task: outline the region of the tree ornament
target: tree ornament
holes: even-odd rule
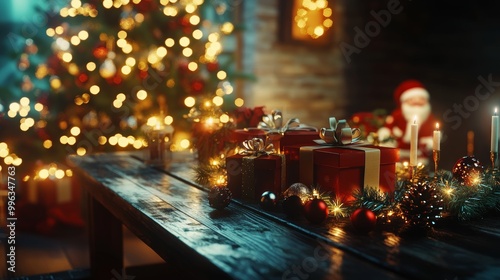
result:
[[[103,43],[101,43],[95,47],[92,52],[95,58],[96,57],[98,59],[103,59],[107,57],[108,53],[108,49],[107,49],[105,44]]]
[[[311,196],[311,192],[310,190],[305,184],[301,183],[294,183],[283,193],[285,198],[293,195],[297,196],[303,201],[307,201]]]
[[[467,186],[473,186],[479,184],[481,181],[481,174],[483,173],[484,167],[478,159],[473,156],[464,156],[456,162],[452,170],[453,176],[456,180],[463,184]]]
[[[441,216],[444,204],[441,192],[438,191],[436,187],[428,182],[419,182],[409,186],[403,196],[400,206],[405,223],[417,227],[431,227],[435,225],[437,221]]]
[[[282,205],[283,205],[283,209],[286,215],[290,218],[296,218],[300,216],[303,212],[304,211],[304,207],[302,201],[302,200],[299,196],[295,195],[290,195],[284,199]]]
[[[318,198],[314,198],[305,203],[304,207],[304,211],[306,219],[310,222],[314,224],[319,224],[323,222],[327,217],[329,213],[328,205],[327,204],[323,199]]]
[[[350,219],[352,224],[356,230],[363,233],[367,233],[371,231],[375,228],[377,222],[377,218],[374,212],[369,209],[363,207],[357,209],[351,214]]]
[[[109,52],[106,59],[100,67],[99,69],[99,73],[104,79],[108,79],[113,77],[116,73],[117,70],[113,60],[115,56],[114,52]]]
[[[219,69],[219,65],[217,61],[211,61],[206,63],[206,67],[209,72],[215,72]]]
[[[277,203],[277,198],[275,194],[273,192],[269,191],[265,191],[261,196],[259,204],[265,210],[270,210],[274,209]]]
[[[228,206],[232,198],[232,194],[228,187],[224,187],[226,186],[221,187],[217,186],[210,189],[208,196],[209,204],[212,208],[214,208],[218,210],[221,210]]]

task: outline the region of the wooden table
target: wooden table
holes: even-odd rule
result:
[[[94,279],[111,279],[123,268],[122,223],[170,264],[183,268],[198,279],[440,279],[500,279],[500,218],[490,218],[466,223],[446,222],[429,234],[415,237],[399,235],[397,230],[389,231],[379,228],[369,234],[359,234],[352,229],[348,219],[338,220],[330,218],[322,225],[315,226],[302,219],[289,221],[279,210],[271,212],[264,211],[256,204],[242,202],[235,200],[223,211],[215,210],[208,206],[207,191],[193,182],[194,177],[192,156],[184,154],[174,154],[174,160],[166,170],[145,166],[133,153],[120,152],[82,156],[69,156],[68,161],[89,194],[89,219],[91,270]],[[185,279],[185,275],[158,275],[158,279]]]

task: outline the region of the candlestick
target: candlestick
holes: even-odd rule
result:
[[[440,150],[441,132],[440,133],[439,127],[439,123],[436,123],[436,128],[433,133],[433,150],[441,151]]]
[[[499,118],[497,114],[497,108],[495,108],[495,111],[493,117],[492,115],[491,130],[491,147],[490,151],[493,152],[498,152],[499,129]]]
[[[418,126],[416,117],[415,115],[413,123],[411,124],[410,143],[410,166],[416,166],[417,164],[418,143]]]

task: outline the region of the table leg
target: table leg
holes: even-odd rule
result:
[[[121,275],[123,267],[123,244],[122,225],[120,221],[115,217],[100,203],[92,197],[89,197],[89,213],[88,217],[89,233],[90,264],[92,279],[112,279],[115,274]]]

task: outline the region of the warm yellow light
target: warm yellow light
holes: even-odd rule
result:
[[[142,141],[140,140],[135,140],[133,144],[132,144],[135,149],[139,149],[142,148]]]
[[[218,41],[220,37],[221,36],[217,33],[211,33],[208,37],[209,42],[212,42],[213,43]]]
[[[234,102],[235,104],[235,106],[240,107],[242,107],[244,104],[244,100],[241,98],[236,98]]]
[[[74,136],[78,136],[81,132],[81,129],[79,127],[75,126],[70,129],[70,133]]]
[[[89,90],[91,94],[96,95],[100,92],[100,87],[97,85],[92,85]]]
[[[194,106],[195,104],[195,99],[192,97],[188,97],[184,100],[184,104],[189,108]]]
[[[121,108],[123,104],[123,102],[117,99],[116,98],[113,102],[113,106],[116,108]]]
[[[48,178],[49,174],[49,171],[46,169],[41,169],[40,171],[39,169],[38,176],[39,177],[42,179],[44,179]]]
[[[73,58],[71,53],[65,52],[64,54],[63,52],[62,59],[63,61],[68,63],[71,62],[72,58]]]
[[[189,21],[192,25],[196,25],[200,23],[200,17],[197,15],[192,15],[189,20]]]
[[[64,28],[61,26],[57,26],[55,29],[55,33],[59,35],[60,35],[64,32]],[[65,39],[59,38],[60,39],[64,40]]]
[[[71,177],[73,176],[73,171],[71,169],[67,169],[65,172],[66,176]]]
[[[179,44],[184,47],[187,47],[190,43],[190,42],[189,38],[185,37],[181,37],[179,40]]]
[[[165,40],[165,44],[167,47],[171,47],[175,45],[175,43],[174,39],[170,38],[168,38]]]
[[[178,12],[177,8],[176,8],[172,6],[166,6],[165,8],[164,6],[163,13],[167,16],[172,16],[172,17],[176,16]]]
[[[127,32],[123,30],[121,30],[117,33],[117,37],[121,39],[125,39],[127,36]]]
[[[77,155],[81,156],[85,155],[87,151],[86,150],[84,147],[79,147],[76,152],[77,154]]]
[[[188,68],[189,70],[194,72],[195,71],[198,69],[198,64],[195,62],[191,62],[188,64]]]
[[[229,115],[225,114],[222,114],[219,118],[220,122],[223,123],[228,123],[230,119]]]
[[[115,146],[117,144],[118,140],[119,139],[115,136],[111,136],[108,140],[108,143],[113,146]]]
[[[123,53],[128,54],[131,52],[132,52],[133,48],[131,44],[126,44],[122,49]]]
[[[197,7],[194,5],[190,3],[186,5],[185,10],[188,14],[193,13],[196,9]]]
[[[52,28],[48,28],[46,31],[47,36],[52,37],[55,35],[55,30]]]
[[[142,89],[140,90],[136,93],[137,98],[140,100],[144,100],[146,99],[148,94],[147,93],[145,90]]]
[[[64,7],[60,10],[59,14],[60,12],[61,17],[67,17],[69,14],[68,8]]]
[[[30,103],[30,99],[26,97],[22,97],[20,100],[20,102],[19,102],[21,106],[28,106]]]
[[[24,123],[20,124],[20,130],[23,131],[27,131],[29,128],[29,126]]]
[[[109,9],[113,6],[113,1],[111,0],[103,0],[103,4],[102,2],[104,8]]]
[[[9,109],[15,112],[19,111],[21,107],[19,103],[15,102],[14,102],[9,105]]]
[[[173,122],[173,117],[169,115],[170,116],[166,116],[164,119],[164,123],[167,125],[171,125]]]
[[[96,64],[93,62],[88,62],[86,65],[87,70],[91,72],[95,70],[96,68]]]
[[[222,32],[226,34],[228,34],[232,33],[234,29],[234,25],[230,22],[226,22],[222,25],[221,30]]]
[[[68,138],[68,142],[66,142],[70,145],[72,145],[76,144],[76,138],[72,136],[69,136]]]
[[[127,45],[127,41],[125,39],[121,38],[116,41],[116,45],[121,48],[125,47]]]
[[[44,107],[43,104],[39,103],[36,103],[34,107],[35,110],[39,112],[40,112],[42,111]]]
[[[166,83],[167,87],[172,88],[175,86],[175,80],[173,79],[168,79]]]
[[[121,71],[123,75],[127,75],[131,73],[132,70],[130,66],[126,65],[124,65],[123,67],[122,65]]]
[[[164,47],[163,46],[159,47],[156,51],[156,54],[160,57],[162,58],[166,56],[167,54],[167,49]]]
[[[128,57],[125,62],[126,64],[127,65],[131,67],[135,66],[136,62],[135,58],[131,57]]]
[[[18,157],[17,157],[13,159],[12,165],[16,166],[20,166],[22,163],[22,159]]]
[[[48,139],[43,142],[43,147],[46,149],[48,149],[52,147],[52,145],[53,145],[51,140]]]
[[[193,50],[190,48],[186,48],[188,47],[184,48],[182,52],[185,57],[189,57],[193,54]]]
[[[185,149],[189,148],[190,144],[190,141],[187,139],[182,139],[180,142],[180,147],[184,149]]]
[[[86,30],[82,30],[78,33],[78,37],[82,40],[84,40],[88,39],[89,35],[89,34]]]
[[[57,169],[55,173],[55,177],[58,179],[62,179],[65,175],[65,174],[64,170],[58,169]]]
[[[193,31],[192,34],[193,38],[198,40],[202,38],[203,36],[203,32],[201,30],[197,29]]]
[[[118,140],[118,144],[119,146],[124,148],[125,147],[127,146],[129,142],[127,138],[125,137],[120,137]]]
[[[223,98],[219,96],[215,96],[212,100],[213,103],[217,106],[221,106],[223,103]]]
[[[226,79],[227,75],[227,73],[225,71],[221,70],[217,73],[217,78],[221,80],[222,80]]]
[[[116,98],[117,100],[124,101],[126,99],[126,95],[124,93],[121,93],[117,94]]]
[[[76,46],[80,44],[81,40],[78,36],[74,35],[76,36],[72,36],[70,40],[71,44],[75,45]]]
[[[104,136],[99,136],[98,138],[98,142],[101,146],[102,145],[106,144],[107,140],[108,139]]]

